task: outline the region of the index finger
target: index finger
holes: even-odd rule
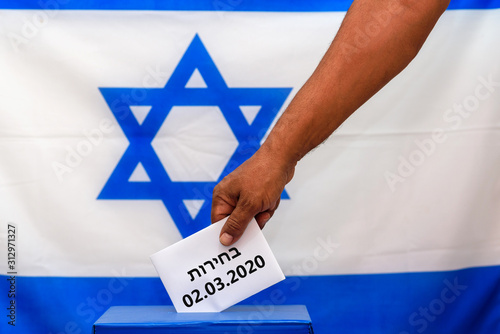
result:
[[[228,218],[221,230],[220,236],[219,238],[221,243],[226,246],[229,246],[236,242],[241,237],[252,218],[258,213],[258,209],[240,200]]]

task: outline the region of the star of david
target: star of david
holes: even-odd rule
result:
[[[161,200],[165,206],[182,236],[187,237],[210,224],[211,196],[212,190],[218,182],[238,166],[254,154],[290,92],[292,88],[244,88],[228,87],[198,35],[196,35],[163,88],[98,88],[128,140],[129,145],[98,196],[99,200]],[[173,181],[153,148],[152,142],[174,106],[215,106],[219,108],[236,139],[238,144],[216,181],[191,181],[187,182]],[[140,123],[130,109],[135,106],[152,106],[144,120]],[[196,69],[206,84],[203,88],[186,87],[189,80]],[[130,177],[140,163],[149,177],[149,181],[131,181]],[[245,117],[240,106],[261,106],[251,124]],[[185,200],[201,200],[203,203],[194,217],[185,206]],[[285,190],[282,195],[283,200],[289,198]]]

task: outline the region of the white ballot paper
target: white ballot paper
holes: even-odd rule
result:
[[[252,220],[241,238],[231,246],[227,247],[219,243],[219,235],[226,218],[152,255],[151,259],[170,297],[177,312],[219,312],[284,279],[285,278],[275,258],[256,221]]]

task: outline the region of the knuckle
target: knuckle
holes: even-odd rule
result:
[[[229,217],[225,224],[225,227],[227,231],[232,232],[239,232],[243,228],[242,224],[238,221],[231,217]]]
[[[280,203],[280,199],[279,197],[275,204],[272,210],[273,212],[279,207]]]
[[[220,195],[223,191],[223,185],[221,180],[221,183],[218,184],[214,187],[213,192],[213,197],[215,197],[220,196]]]
[[[250,199],[240,199],[241,203],[238,204],[241,204],[242,209],[247,212],[256,213],[259,211],[260,207],[260,205],[252,198],[254,197],[250,197]]]

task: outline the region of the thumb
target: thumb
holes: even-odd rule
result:
[[[228,218],[221,230],[219,239],[221,243],[226,246],[229,246],[236,242],[241,237],[249,223],[257,212],[246,210],[242,208],[242,205],[237,205],[236,207]]]

